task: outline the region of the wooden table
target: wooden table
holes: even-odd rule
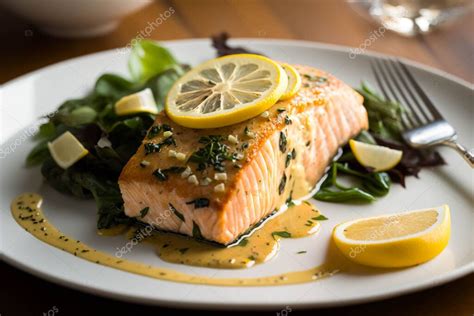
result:
[[[160,40],[206,37],[225,30],[235,37],[275,38],[299,39],[358,47],[378,27],[358,15],[342,1],[326,0],[227,0],[177,0],[159,1],[124,19],[118,30],[106,36],[88,39],[61,39],[45,36],[22,20],[0,11],[0,84],[25,73],[59,61],[94,52],[124,46],[153,20],[171,6],[176,13],[151,33],[150,38]],[[47,313],[54,305],[59,309],[58,315],[80,315],[100,313],[135,314],[168,313],[170,309],[141,306],[104,299],[61,287],[31,276],[3,263],[0,263],[1,296],[0,315],[29,315]],[[474,28],[474,18],[472,14],[442,30],[423,37],[406,38],[387,32],[370,46],[370,50],[406,57],[451,73],[470,82],[474,82],[474,38],[471,33]],[[474,274],[448,284],[421,292],[379,302],[350,307],[302,313],[335,315],[340,313],[362,315],[472,315],[474,311]],[[205,315],[219,315],[223,313],[204,312]],[[289,315],[298,315],[297,310]]]

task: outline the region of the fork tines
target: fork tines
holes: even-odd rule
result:
[[[402,115],[402,123],[405,129],[412,129],[429,123],[434,121],[443,119],[441,115],[405,65],[401,62],[395,59],[375,58],[370,60],[373,73],[382,93],[385,98],[395,100],[401,104],[406,106],[408,111]]]

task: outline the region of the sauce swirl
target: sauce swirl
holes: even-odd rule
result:
[[[185,283],[224,286],[263,286],[293,284],[309,282],[333,275],[339,271],[337,261],[329,261],[321,265],[305,270],[254,278],[215,278],[197,275],[186,274],[172,269],[158,267],[120,258],[97,250],[71,237],[64,234],[48,221],[41,208],[43,199],[40,195],[33,193],[25,193],[17,197],[12,201],[11,208],[12,215],[20,226],[38,239],[73,255],[94,263],[129,272],[162,280]],[[299,206],[291,207],[284,213],[272,219],[261,228],[248,238],[245,246],[235,246],[231,248],[217,248],[178,236],[167,234],[159,234],[150,239],[156,246],[158,253],[163,260],[171,262],[202,266],[225,268],[240,268],[263,262],[271,258],[279,247],[278,240],[287,233],[294,237],[303,237],[318,231],[319,223],[315,220],[310,223],[307,214],[317,218],[318,212],[303,203]],[[183,247],[189,249],[180,252]]]

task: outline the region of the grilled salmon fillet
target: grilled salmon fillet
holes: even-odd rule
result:
[[[367,114],[362,104],[363,98],[349,86],[331,75],[320,70],[303,66],[295,66],[301,75],[303,82],[300,91],[291,99],[279,102],[262,115],[232,126],[212,129],[192,129],[180,126],[169,119],[164,112],[158,115],[138,151],[128,162],[120,175],[119,184],[123,198],[126,215],[153,225],[159,229],[196,237],[226,245],[230,244],[289,200],[306,196],[324,174],[326,168],[337,152],[339,147],[368,126]]]

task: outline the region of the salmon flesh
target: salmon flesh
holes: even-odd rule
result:
[[[291,199],[298,199],[308,194],[322,176],[340,147],[369,125],[362,97],[350,87],[333,76],[320,70],[304,66],[295,66],[302,78],[302,87],[296,95],[288,100],[278,102],[262,115],[232,126],[210,129],[191,129],[176,124],[163,112],[159,114],[137,152],[128,162],[122,171],[119,180],[126,215],[152,225],[161,230],[174,232],[227,245],[232,243]]]

